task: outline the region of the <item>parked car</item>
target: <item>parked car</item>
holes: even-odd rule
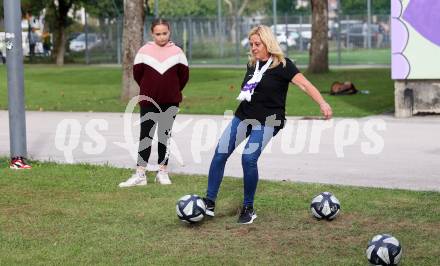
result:
[[[347,30],[343,40],[348,47],[366,47],[368,36],[367,30],[368,28],[366,24],[354,24],[356,25],[351,25]],[[370,35],[371,43],[374,47],[374,45],[377,41],[377,40],[379,33],[379,25],[375,24],[370,24]]]
[[[81,33],[81,34],[71,41],[69,45],[69,49],[76,52],[83,51],[86,49],[86,40],[85,33]],[[100,45],[102,42],[98,35],[94,33],[88,33],[87,36],[87,45],[88,49],[91,49],[95,47]]]
[[[307,50],[310,48],[310,44],[312,36],[312,34],[311,30],[307,30],[309,31],[303,31],[300,33],[296,32],[291,34],[295,34],[295,37],[297,44],[296,48],[302,50]]]
[[[295,35],[291,33],[289,33],[288,32],[287,37],[285,32],[281,32],[277,33],[277,40],[283,52],[287,51],[288,47],[294,47],[297,45]]]
[[[287,37],[286,36],[285,32],[278,32],[276,37],[277,37],[278,44],[279,43],[282,50],[285,51],[287,50],[287,47],[291,47],[296,46],[296,41],[294,35],[293,35],[289,33]],[[243,40],[242,38],[241,44],[244,48],[248,49],[249,47],[249,42],[248,38],[244,38]]]
[[[290,31],[292,32],[288,32],[287,37],[285,32],[277,32],[277,40],[283,52],[287,51],[288,47],[293,47],[297,49],[301,47],[300,40],[302,43],[302,48],[304,49],[308,49],[311,38],[311,31],[303,31],[300,33],[297,31]],[[249,42],[248,38],[244,38],[241,42],[241,44],[244,48],[248,49],[249,45],[248,40]],[[300,36],[301,33],[301,38]]]
[[[69,43],[76,38],[81,34],[83,33],[80,32],[73,32],[69,34],[67,38],[67,42]]]
[[[337,38],[338,30],[339,24],[340,26],[340,40],[345,39],[347,33],[347,29],[353,26],[354,25],[362,25],[362,21],[360,20],[342,20],[338,23],[333,21],[329,22],[330,39],[332,39],[332,40]]]

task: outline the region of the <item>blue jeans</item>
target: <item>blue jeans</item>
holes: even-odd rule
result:
[[[215,153],[210,166],[208,179],[207,198],[211,200],[215,201],[223,178],[226,161],[238,145],[248,137],[249,139],[245,146],[242,157],[243,176],[244,188],[244,195],[243,206],[253,206],[254,197],[256,190],[259,177],[258,174],[257,162],[262,151],[267,144],[279,131],[273,127],[259,125],[253,125],[234,117],[223,133],[216,148]]]

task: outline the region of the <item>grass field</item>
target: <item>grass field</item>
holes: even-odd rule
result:
[[[338,54],[334,42],[329,45],[329,64],[334,65],[340,64],[343,65],[363,65],[367,64],[378,65],[391,65],[391,52],[389,48],[379,49],[365,49],[361,48],[351,49],[341,49],[341,55],[340,62],[338,62]],[[218,43],[200,43],[194,44],[192,50],[193,54],[191,59],[188,55],[191,64],[237,64],[236,51],[235,45],[228,43],[223,46],[224,55],[220,57]],[[117,53],[115,49],[106,50],[100,49],[92,49],[89,53],[89,63],[94,64],[115,64],[117,61]],[[309,61],[309,52],[290,48],[288,54],[291,59],[295,60],[298,65],[308,65]],[[65,59],[65,63],[74,64],[85,64],[86,60],[85,51],[80,52],[74,52],[66,53]],[[39,56],[33,58],[32,63],[41,64],[49,64],[54,63],[52,58]],[[248,50],[240,47],[240,56],[238,62],[240,64],[246,64]],[[30,63],[30,57],[24,57],[25,63]]]
[[[397,237],[402,244],[404,253],[401,265],[440,265],[440,207],[440,193],[378,189],[280,182],[261,181],[258,188],[255,205],[259,217],[252,225],[240,226],[235,223],[242,196],[242,179],[225,178],[217,202],[216,217],[197,226],[187,226],[180,223],[175,214],[175,202],[180,196],[190,193],[203,194],[206,187],[206,176],[194,176],[172,175],[173,186],[161,186],[150,182],[146,188],[118,189],[117,184],[131,174],[130,170],[88,165],[61,165],[50,163],[33,162],[34,168],[30,171],[12,171],[6,168],[7,162],[4,157],[0,162],[0,244],[0,265],[67,265],[90,264],[112,265],[116,264],[139,265],[368,265],[364,252],[369,239],[377,233],[390,233]],[[332,191],[342,203],[341,214],[332,222],[318,221],[312,218],[308,209],[312,196],[323,191]]]
[[[121,112],[125,110],[125,105],[119,101],[121,82],[121,72],[119,68],[113,67],[100,67],[66,66],[62,68],[45,65],[25,65],[25,101],[27,110],[60,111],[82,111]],[[344,117],[358,117],[388,112],[394,109],[393,97],[394,91],[389,69],[360,69],[355,70],[334,70],[327,74],[319,75],[305,74],[322,91],[324,96],[334,109],[335,116]],[[245,71],[238,69],[206,69],[192,68],[190,74],[190,81],[184,91],[184,100],[181,106],[181,113],[200,114],[223,114],[225,110],[235,110],[239,102],[235,101]],[[296,87],[292,85],[288,93],[286,115],[301,116],[319,115],[319,109],[307,96]],[[368,90],[370,94],[360,94],[352,96],[334,97],[327,94],[331,84],[335,81],[346,81],[351,80],[360,90]],[[0,65],[0,109],[7,109],[6,67]]]
[[[391,63],[390,49],[359,49],[355,50],[342,50],[341,55],[341,59],[340,64],[345,65],[361,65],[365,64],[382,65],[390,65]],[[197,64],[236,64],[237,60],[233,52],[232,55],[223,57],[213,58],[209,58],[205,57],[201,58],[194,58],[190,63]],[[295,60],[296,64],[301,65],[309,65],[309,51],[289,51],[289,58]],[[336,51],[329,51],[329,64],[334,65],[338,65],[338,55]],[[239,60],[239,64],[246,64],[247,60],[247,56],[243,53]]]

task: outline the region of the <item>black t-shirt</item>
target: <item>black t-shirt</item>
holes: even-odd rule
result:
[[[294,76],[300,72],[295,65],[290,59],[286,58],[286,64],[285,66],[281,63],[276,67],[268,69],[263,75],[262,79],[255,89],[250,102],[245,100],[241,102],[236,111],[235,116],[242,120],[249,119],[257,120],[261,125],[274,126],[281,129],[284,125],[285,117],[285,108],[287,92],[289,84]],[[246,74],[241,87],[242,88],[247,81],[251,79],[255,70],[255,66],[250,66],[248,65]],[[260,62],[260,69],[263,67],[266,62]],[[273,123],[275,119],[280,122]]]

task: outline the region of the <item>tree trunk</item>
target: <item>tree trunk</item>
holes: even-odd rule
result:
[[[64,60],[66,41],[65,30],[69,25],[69,21],[67,15],[73,4],[73,1],[59,0],[56,5],[53,1],[48,5],[49,12],[53,14],[54,24],[55,37],[54,48],[54,54],[56,57],[56,65],[60,66],[64,65]]]
[[[126,0],[124,3],[124,17],[123,40],[123,45],[124,49],[123,54],[123,70],[122,85],[121,100],[126,102],[139,93],[139,88],[133,78],[133,65],[136,53],[140,48],[143,42],[144,11],[144,4],[143,0]]]
[[[229,8],[229,12],[231,16],[232,24],[230,32],[230,38],[232,43],[236,43],[236,41],[240,41],[241,40],[236,40],[236,32],[237,24],[240,20],[239,18],[241,17],[245,9],[249,3],[249,0],[244,0],[241,4],[240,8],[237,9],[239,3],[238,0],[234,0],[233,3],[229,0],[224,0],[228,7]]]
[[[328,2],[320,0],[311,0],[312,16],[312,33],[311,46],[309,52],[309,64],[308,71],[312,73],[324,73],[329,71],[328,62]]]
[[[64,64],[65,47],[66,45],[65,31],[64,27],[62,25],[58,25],[56,32],[56,42],[55,40],[56,47],[54,47],[55,54],[56,58],[56,64],[59,66],[63,66]]]

